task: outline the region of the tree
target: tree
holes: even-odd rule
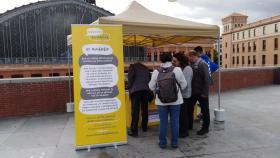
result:
[[[217,50],[215,49],[213,49],[213,62],[217,64],[218,66],[218,58],[219,54]]]

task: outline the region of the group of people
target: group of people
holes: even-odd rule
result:
[[[142,114],[142,128],[143,132],[147,132],[148,116],[148,103],[153,100],[153,94],[155,94],[155,102],[159,115],[160,122],[159,129],[159,148],[166,148],[167,144],[166,134],[167,136],[168,118],[170,116],[171,130],[171,148],[178,148],[178,137],[183,138],[187,137],[189,135],[188,131],[193,129],[193,121],[194,105],[198,102],[201,109],[202,119],[202,128],[197,133],[197,135],[206,135],[209,131],[210,118],[209,105],[209,89],[211,72],[213,72],[217,69],[217,65],[213,64],[203,52],[202,47],[198,46],[186,55],[183,53],[175,53],[177,54],[165,53],[161,54],[160,59],[161,63],[160,68],[153,71],[152,76],[147,67],[141,63],[130,64],[128,74],[128,87],[132,105],[132,120],[130,129],[127,134],[134,137],[138,137],[138,127],[140,107]]]

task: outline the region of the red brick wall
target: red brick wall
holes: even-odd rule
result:
[[[244,88],[254,87],[268,85],[273,84],[274,80],[274,75],[275,69],[271,68],[263,68],[261,69],[231,69],[221,71],[221,91],[226,91]],[[214,76],[214,84],[210,87],[210,91],[213,92],[218,92],[218,73],[214,73],[213,78]]]
[[[0,79],[0,118],[6,117],[10,117],[31,115],[43,113],[62,112],[66,112],[66,103],[69,102],[69,85],[68,78],[62,78],[64,79],[57,78],[46,80],[37,78],[39,79],[30,79],[32,80],[40,80],[35,82],[9,83],[4,83]],[[243,88],[253,87],[273,84],[274,73],[274,69],[262,69],[240,70],[236,69],[232,70],[221,71],[221,90],[225,91]],[[217,72],[214,76],[214,85],[211,86],[211,92],[217,92],[218,78]],[[31,80],[29,79],[22,79],[25,80]],[[72,88],[72,81],[71,86]]]
[[[0,84],[1,93],[0,96],[0,118],[7,117],[22,116],[38,114],[43,113],[62,112],[66,112],[66,103],[69,102],[70,97],[69,96],[69,84],[67,80],[63,81],[55,81],[28,83],[16,83]]]

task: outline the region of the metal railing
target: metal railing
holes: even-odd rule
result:
[[[24,58],[0,58],[0,65],[3,64],[65,64],[69,63],[72,64],[72,57],[43,57],[45,58],[39,57],[26,57]]]
[[[146,62],[152,62],[152,58],[150,57],[124,57],[124,61],[127,62],[141,61]]]
[[[23,58],[0,58],[0,65],[3,64],[67,64],[69,59],[69,63],[72,64],[72,57],[69,58],[65,57],[46,57],[42,58],[38,57],[27,57]],[[139,61],[142,62],[151,62],[153,61],[151,57],[124,57],[124,61],[127,62]]]

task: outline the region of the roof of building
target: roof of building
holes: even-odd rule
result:
[[[31,9],[37,9],[41,7],[45,7],[46,6],[59,4],[64,3],[73,3],[82,5],[88,7],[92,7],[101,12],[107,15],[114,15],[114,14],[102,8],[95,5],[93,5],[89,3],[82,0],[46,0],[44,1],[39,1],[34,3],[30,3],[25,5],[23,5],[19,7],[15,7],[14,9],[8,10],[6,12],[2,13],[0,13],[0,18],[1,18],[0,22],[3,21],[4,21],[4,19],[10,18],[22,13],[30,10]]]
[[[248,17],[248,16],[240,13],[234,12],[233,13],[221,19],[224,20],[230,17]]]
[[[232,33],[233,32],[236,32],[244,30],[253,28],[262,26],[272,23],[276,22],[280,22],[280,15],[276,15],[278,16],[274,16],[263,19],[250,23],[244,25],[238,28],[232,29],[234,30],[230,32]]]
[[[227,17],[232,16],[242,16],[249,17],[246,15],[235,12],[231,14]]]

